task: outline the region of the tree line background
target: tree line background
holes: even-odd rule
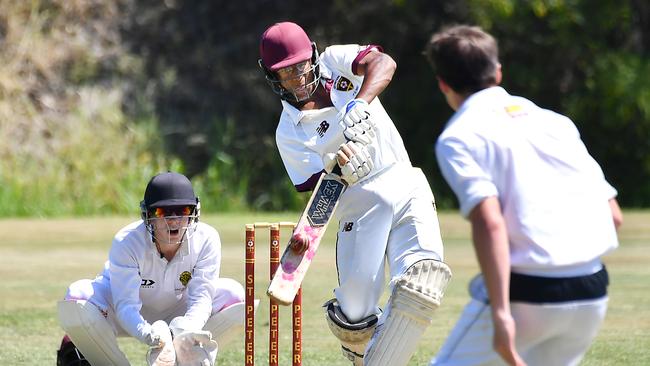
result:
[[[98,214],[136,212],[147,180],[157,172],[172,169],[190,175],[206,210],[300,210],[306,199],[294,192],[275,147],[274,133],[281,108],[278,98],[271,92],[257,66],[260,34],[271,24],[289,19],[302,25],[321,51],[329,44],[380,44],[399,66],[390,87],[380,96],[406,143],[412,162],[427,173],[440,208],[456,207],[456,200],[437,168],[433,146],[451,112],[437,88],[434,74],[421,53],[431,34],[445,25],[463,23],[480,25],[498,39],[506,89],[573,118],[589,150],[603,168],[607,178],[619,191],[619,202],[626,207],[649,207],[650,199],[650,4],[644,0],[439,0],[404,0],[307,2],[295,0],[212,1],[62,0],[0,1],[0,216]]]

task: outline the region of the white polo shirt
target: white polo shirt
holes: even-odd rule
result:
[[[447,124],[436,145],[438,163],[444,176],[458,197],[462,214],[467,217],[473,208],[484,199],[493,196],[498,197],[506,224],[510,243],[511,265],[514,272],[536,275],[560,274],[573,275],[592,273],[599,264],[599,257],[617,247],[618,241],[608,200],[616,196],[617,192],[605,179],[601,168],[588,152],[573,122],[567,117],[539,107],[525,98],[509,95],[502,87],[492,87],[473,94],[465,101]]]
[[[313,175],[324,169],[323,156],[327,153],[334,153],[345,140],[342,127],[339,123],[339,111],[348,102],[356,97],[363,81],[363,76],[354,75],[353,71],[359,56],[363,57],[368,52],[375,52],[376,46],[344,45],[335,45],[327,48],[320,56],[320,72],[323,77],[321,81],[323,85],[329,92],[333,107],[316,110],[300,111],[287,102],[282,100],[283,109],[276,132],[276,142],[282,159],[289,176],[295,186],[301,186]],[[398,162],[411,164],[402,140],[394,124],[380,103],[379,98],[375,98],[370,105],[370,111],[377,126],[375,130],[378,139],[368,147],[373,158],[374,170],[365,180]]]
[[[150,325],[145,319],[162,319],[167,317],[181,306],[187,306],[186,316],[194,325],[197,330],[202,328],[212,312],[212,304],[215,293],[214,283],[219,276],[221,257],[221,243],[217,231],[209,225],[199,222],[193,234],[184,240],[178,252],[170,262],[161,256],[141,220],[126,226],[115,235],[109,255],[109,261],[102,274],[110,283],[112,302],[119,323],[129,334],[143,341],[150,330]]]

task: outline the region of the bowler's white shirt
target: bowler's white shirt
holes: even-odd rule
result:
[[[594,270],[583,267],[598,263],[598,257],[619,246],[608,201],[618,193],[605,179],[601,168],[589,154],[573,122],[565,116],[540,108],[527,99],[509,95],[502,87],[492,87],[473,94],[465,101],[447,124],[436,145],[436,154],[442,173],[458,197],[462,215],[467,216],[476,205],[486,198],[493,196],[498,197],[507,226],[513,271],[526,274],[544,275],[557,270],[576,268],[589,273]]]
[[[339,114],[345,104],[356,97],[363,81],[363,76],[358,76],[353,73],[353,64],[359,54],[374,46],[346,45],[335,45],[327,48],[320,56],[320,69],[323,85],[330,90],[330,98],[334,106],[317,110],[300,111],[287,102],[282,100],[283,109],[276,132],[276,142],[283,162],[290,178],[296,186],[304,183],[313,175],[324,169],[323,156],[327,153],[335,153],[346,140],[342,132],[343,128],[339,123]],[[368,147],[373,159],[374,169],[364,180],[369,178],[396,163],[404,163],[411,165],[402,140],[394,124],[380,103],[379,98],[375,98],[370,105],[371,116],[377,126],[375,130],[378,139]]]
[[[199,222],[190,238],[186,237],[174,258],[169,262],[160,255],[151,239],[151,235],[146,229],[142,220],[126,225],[115,235],[109,255],[109,260],[102,275],[110,280],[113,306],[120,325],[131,335],[141,340],[150,332],[150,325],[142,316],[152,319],[161,319],[166,317],[180,306],[186,303],[187,309],[185,316],[194,324],[197,329],[201,329],[212,312],[212,302],[215,295],[214,281],[219,277],[221,258],[221,243],[217,231],[210,226]],[[185,271],[191,275],[189,282],[180,280]]]

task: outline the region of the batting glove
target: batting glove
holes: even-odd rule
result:
[[[352,141],[350,141],[341,145],[339,150],[337,153],[337,160],[341,169],[341,178],[347,182],[350,185],[354,184],[369,174],[373,170],[374,166],[371,156],[366,145]]]
[[[343,132],[345,137],[348,141],[352,141],[367,145],[372,142],[376,135],[374,130],[376,126],[371,116],[368,103],[362,99],[354,99],[347,103],[342,110],[342,115],[339,122],[343,128]]]

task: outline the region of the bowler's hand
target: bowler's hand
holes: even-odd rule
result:
[[[493,346],[495,350],[508,365],[515,366],[526,366],[526,364],[517,351],[515,347],[515,322],[511,314],[504,314],[502,315],[497,315],[493,316],[494,329],[493,340]]]

